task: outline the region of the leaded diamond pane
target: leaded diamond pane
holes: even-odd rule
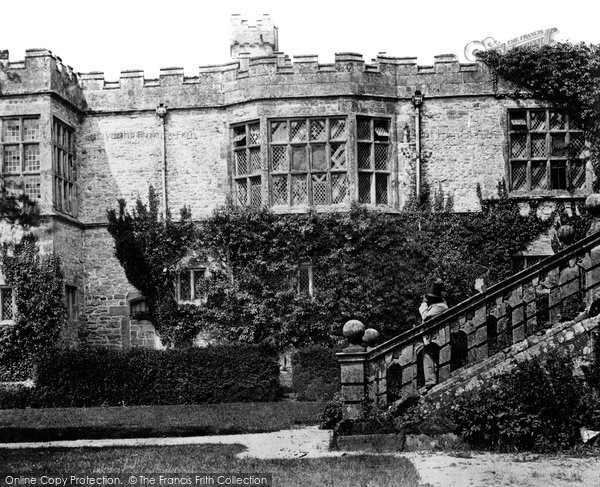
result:
[[[300,121],[291,121],[291,140],[294,142],[305,141],[307,138],[307,129],[305,119]]]
[[[288,179],[287,175],[285,176],[272,176],[272,205],[288,205]]]
[[[335,204],[347,203],[349,198],[348,181],[346,174],[331,174],[332,192],[332,203]]]
[[[552,111],[550,114],[550,130],[564,130],[566,127],[566,118],[564,114],[560,112],[556,112]]]
[[[238,203],[241,205],[246,205],[248,200],[247,199],[247,193],[248,195],[247,187],[247,181],[246,179],[236,180],[237,186]]]
[[[389,122],[386,120],[374,120],[374,137],[376,141],[380,141],[384,142],[389,140]]]
[[[254,124],[248,125],[248,144],[251,145],[258,145],[260,142],[260,126],[257,122],[257,124]]]
[[[24,145],[25,171],[40,171],[40,156],[39,145],[36,144]]]
[[[527,166],[527,162],[513,162],[511,167],[512,187],[513,190],[517,190],[525,188],[527,176],[526,177]]]
[[[310,139],[317,141],[326,141],[325,120],[323,119],[318,119],[316,120],[310,120]]]
[[[313,144],[309,147],[311,148],[312,170],[319,171],[323,171],[327,170],[326,146],[323,144]]]
[[[555,156],[562,157],[567,155],[566,137],[565,134],[551,134],[551,156]]]
[[[386,174],[375,174],[376,182],[376,204],[388,204],[388,180],[389,176]]]
[[[306,153],[306,146],[292,146],[292,171],[307,171],[308,167]]]
[[[567,178],[567,170],[566,161],[551,161],[550,174],[551,189],[568,189]]]
[[[346,121],[343,119],[330,119],[330,139],[346,139]]]
[[[12,288],[0,288],[1,295],[2,307],[2,313],[1,320],[11,320],[14,318],[13,307],[13,303],[12,294],[13,296]]]
[[[511,140],[511,158],[523,158],[527,157],[527,135],[512,135]]]
[[[298,289],[299,293],[304,294],[310,294],[310,276],[308,267],[301,267],[298,271]]]
[[[239,127],[234,127],[234,147],[242,147],[246,145],[246,126],[237,126]]]
[[[330,149],[331,167],[333,170],[342,169],[346,168],[346,143],[337,144],[333,143],[330,145]]]
[[[547,170],[546,172],[547,165],[546,161],[541,162],[532,162],[532,167],[531,183],[532,189],[545,189],[547,186]]]
[[[371,140],[371,124],[369,119],[357,119],[357,138],[360,140]]]
[[[23,141],[37,141],[39,138],[39,119],[24,119],[23,122]]]
[[[327,205],[327,174],[313,174],[312,177],[312,189],[313,205]]]
[[[237,175],[243,175],[248,173],[248,167],[247,154],[245,149],[235,152],[235,154],[237,171]]]
[[[546,134],[545,133],[541,134],[531,134],[531,157],[547,157],[546,144]]]
[[[250,204],[253,206],[260,206],[262,202],[261,189],[261,177],[254,177],[250,179]]]
[[[304,205],[308,204],[308,196],[307,179],[305,175],[292,175],[292,205]]]
[[[571,175],[572,185],[574,189],[581,189],[585,187],[586,177],[585,165],[585,161],[579,160],[571,160]]]
[[[365,169],[371,169],[371,143],[359,143],[358,146],[357,160],[358,164],[358,168]]]
[[[187,301],[191,300],[191,271],[185,271],[180,274],[179,279],[179,283],[180,301]]]
[[[16,142],[20,141],[20,120],[4,120],[3,125],[3,142]]]
[[[359,203],[371,203],[371,181],[372,173],[359,173],[358,176]]]
[[[273,171],[288,171],[288,155],[287,146],[271,146],[272,168]]]
[[[531,130],[546,130],[547,125],[546,122],[546,111],[532,111],[530,115]]]
[[[37,199],[41,198],[41,185],[39,176],[29,176],[24,178],[24,193],[29,196],[30,199]]]
[[[19,173],[21,169],[20,152],[18,145],[5,145],[4,148],[4,164],[3,171],[6,173]]]
[[[288,140],[287,125],[287,121],[275,121],[271,123],[271,141],[276,142],[287,142]]]
[[[522,131],[527,130],[526,111],[514,111],[510,113],[510,129],[514,131]]]
[[[579,133],[570,133],[570,142],[569,146],[570,156],[578,158],[583,156],[583,153],[585,149],[585,140],[583,134]]]
[[[385,144],[386,145],[375,145],[375,169],[380,170],[388,170],[388,163],[389,145]]]
[[[257,173],[255,172],[260,172],[261,168],[261,159],[260,148],[251,148],[249,151],[250,161],[249,168],[250,174]]]

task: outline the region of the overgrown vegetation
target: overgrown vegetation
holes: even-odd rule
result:
[[[600,190],[600,93],[600,45],[575,44],[564,42],[551,45],[520,47],[512,48],[505,53],[495,50],[477,53],[478,57],[496,74],[530,93],[533,98],[550,101],[552,105],[567,112],[570,116],[583,130],[589,145],[591,162],[596,174],[594,191]],[[523,96],[517,92],[515,96]]]
[[[516,368],[499,376],[475,392],[457,397],[451,407],[450,416],[455,423],[457,429],[468,443],[476,447],[503,450],[520,450],[553,451],[572,447],[581,442],[579,428],[583,426],[596,430],[600,428],[600,391],[573,378],[573,356],[557,351],[544,358],[538,358],[518,364]]]
[[[421,211],[390,214],[374,211],[355,205],[346,213],[317,213],[277,215],[266,209],[242,208],[229,205],[218,208],[210,218],[195,228],[185,211],[180,222],[160,219],[155,192],[151,189],[148,206],[139,200],[131,214],[121,201],[119,212],[109,211],[109,230],[115,238],[116,254],[132,284],[146,296],[152,318],[162,338],[180,345],[187,343],[200,331],[208,331],[216,338],[253,343],[269,342],[280,348],[290,345],[305,346],[314,343],[333,345],[340,339],[343,322],[354,318],[378,329],[384,339],[410,328],[420,322],[417,309],[432,277],[440,277],[445,281],[448,301],[451,306],[471,295],[475,278],[484,276],[488,284],[502,280],[512,273],[511,257],[551,225],[552,218],[542,222],[536,215],[535,204],[528,216],[521,216],[518,205],[507,197],[505,186],[500,184],[498,199],[481,201],[482,212],[459,214],[427,208]],[[207,263],[211,271],[206,290],[207,302],[202,306],[176,303],[176,273],[191,259]],[[314,297],[298,290],[298,268],[303,262],[312,264]]]
[[[64,304],[64,285],[59,256],[55,254],[40,256],[36,238],[31,232],[31,228],[40,224],[39,207],[25,195],[17,196],[1,196],[0,201],[0,217],[13,237],[6,240],[0,249],[0,262],[6,285],[12,287],[14,298],[14,310],[9,304],[5,304],[4,312],[10,314],[14,323],[8,326],[0,326],[0,380],[14,381],[31,378],[33,371],[33,361],[36,356],[55,345],[66,322],[66,312]],[[8,293],[3,299],[9,299]]]

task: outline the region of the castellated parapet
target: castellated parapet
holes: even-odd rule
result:
[[[221,65],[203,66],[192,76],[187,76],[180,67],[162,68],[158,78],[146,78],[141,70],[123,71],[118,81],[106,81],[102,72],[80,73],[80,81],[90,111],[153,110],[161,102],[173,108],[221,107],[253,100],[285,98],[348,96],[374,97],[393,100],[410,99],[415,90],[420,90],[429,98],[433,97],[490,95],[494,93],[493,79],[486,67],[479,63],[460,64],[456,55],[436,55],[434,65],[418,65],[415,57],[395,57],[380,55],[367,64],[360,53],[336,53],[334,63],[320,64],[317,55],[295,55],[292,60],[284,53],[276,52],[270,55],[252,56],[243,53],[237,61]]]
[[[247,20],[241,18],[240,14],[235,14],[231,16],[231,27],[232,31],[230,49],[232,59],[239,59],[241,54],[247,54],[251,56],[270,55],[278,50],[278,28],[273,23],[269,14],[264,14],[262,18],[257,20],[256,25],[250,25]]]
[[[0,95],[6,96],[28,94],[47,94],[54,93],[81,110],[85,110],[85,104],[82,92],[82,88],[78,81],[78,77],[71,67],[62,63],[60,57],[54,55],[48,49],[27,49],[24,60],[18,61],[10,61],[8,50],[0,50]]]

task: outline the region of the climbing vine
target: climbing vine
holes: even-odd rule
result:
[[[126,208],[125,200],[119,200],[118,212],[113,209],[108,211],[108,230],[115,240],[116,256],[123,267],[128,281],[145,296],[149,307],[149,314],[157,330],[164,342],[180,344],[190,339],[189,330],[193,328],[195,307],[178,305],[175,293],[175,283],[178,262],[188,253],[192,252],[197,240],[196,228],[187,209],[182,209],[179,221],[174,221],[168,213],[164,218],[160,213],[158,207],[158,198],[153,187],[149,188],[148,205],[139,199],[131,212]]]
[[[40,256],[35,236],[30,233],[26,233],[19,242],[11,244],[6,243],[2,246],[0,257],[6,284],[12,287],[14,295],[15,313],[13,324],[0,327],[0,377],[6,380],[20,380],[30,378],[33,371],[33,359],[44,351],[56,345],[61,331],[66,323],[66,312],[64,302],[64,281],[59,258],[56,254]]]
[[[208,331],[214,337],[253,343],[271,342],[280,348],[289,344],[330,343],[339,340],[343,322],[356,317],[388,338],[419,323],[417,308],[432,278],[439,277],[445,281],[448,301],[452,305],[471,295],[475,278],[483,276],[489,285],[512,274],[511,257],[551,225],[551,219],[543,221],[536,216],[535,204],[528,216],[521,216],[518,205],[507,197],[501,184],[499,198],[481,202],[483,212],[459,214],[445,211],[439,202],[427,210],[394,214],[370,211],[356,204],[346,213],[316,213],[277,215],[266,209],[242,208],[226,205],[215,210],[212,216],[195,227],[187,214],[178,222],[160,220],[156,207],[156,196],[151,190],[149,206],[139,200],[130,215],[122,202],[118,213],[109,211],[109,230],[115,239],[116,253],[131,283],[147,297],[152,319],[162,337],[180,345],[186,344],[200,331]],[[181,262],[189,253],[208,263],[212,271],[206,288],[207,302],[201,306],[177,304],[175,289],[176,276]],[[313,297],[298,283],[300,264],[312,266]]]
[[[600,134],[600,45],[558,43],[553,45],[521,47],[513,48],[505,53],[495,50],[478,53],[479,59],[501,78],[513,83],[519,88],[525,90],[534,98],[550,101],[556,107],[567,112],[582,128],[589,144],[590,157],[596,176],[594,190],[600,190]]]

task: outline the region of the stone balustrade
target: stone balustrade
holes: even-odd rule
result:
[[[426,353],[437,362],[436,383],[440,384],[463,373],[465,369],[481,363],[532,336],[538,335],[558,323],[571,321],[593,302],[600,298],[600,233],[594,233],[543,261],[470,298],[426,322],[378,346],[359,346],[365,327],[354,319],[352,327],[351,347],[337,354],[341,369],[341,381],[342,395],[345,403],[344,417],[354,418],[360,415],[361,403],[367,398],[382,406],[412,394],[426,391],[423,358]],[[568,230],[561,233],[571,235]]]

